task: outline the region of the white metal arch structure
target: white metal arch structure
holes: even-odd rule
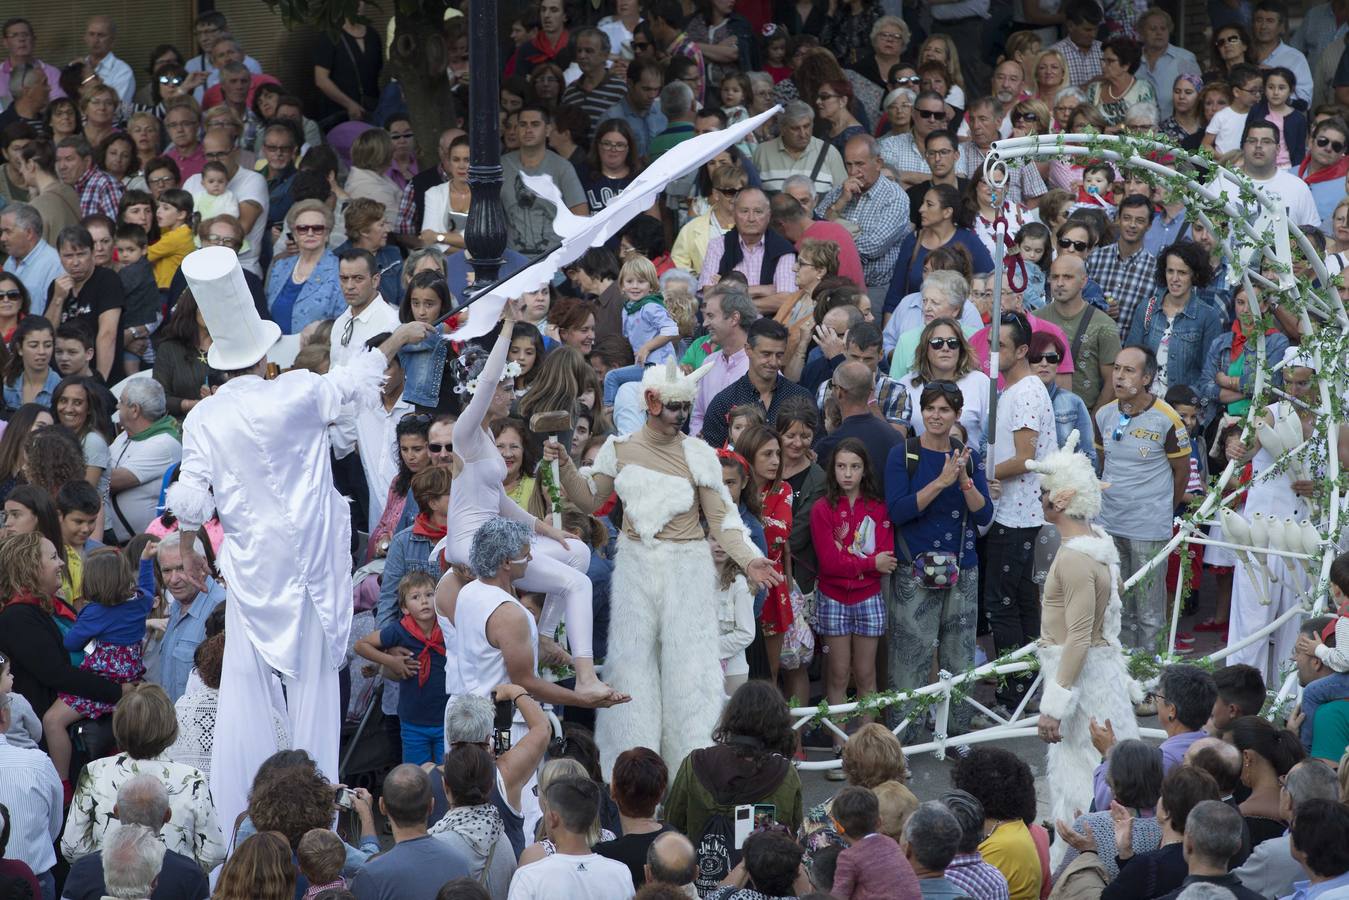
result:
[[[1329,567],[1338,549],[1342,527],[1340,512],[1347,493],[1341,483],[1337,424],[1349,420],[1349,356],[1344,345],[1349,332],[1349,317],[1322,258],[1301,230],[1289,223],[1284,210],[1244,174],[1218,165],[1206,155],[1190,154],[1155,136],[1116,136],[1075,134],[1021,137],[995,142],[984,163],[984,176],[995,192],[1007,186],[1011,167],[1039,160],[1085,157],[1108,160],[1125,169],[1140,169],[1185,199],[1187,216],[1204,224],[1223,243],[1231,271],[1239,277],[1257,314],[1264,315],[1271,307],[1270,296],[1299,315],[1303,351],[1311,354],[1320,373],[1316,434],[1280,457],[1280,464],[1255,477],[1257,481],[1295,459],[1323,462],[1329,488],[1329,504],[1315,513],[1315,538],[1296,550],[1265,544],[1210,541],[1199,528],[1212,522],[1240,493],[1227,490],[1240,466],[1231,460],[1196,511],[1176,520],[1179,532],[1155,557],[1125,580],[1129,588],[1159,566],[1181,544],[1219,544],[1262,561],[1271,555],[1300,562],[1308,576],[1295,605],[1263,627],[1205,658],[1216,663],[1240,649],[1266,639],[1292,618],[1321,614],[1326,605]],[[959,743],[968,745],[1035,735],[1035,718],[1025,716],[1026,703],[1041,686],[1039,676],[1011,717],[1001,716],[966,695],[964,687],[985,678],[1039,670],[1033,643],[965,673],[940,672],[937,682],[913,691],[884,693],[864,702],[792,709],[797,729],[819,716],[826,727],[846,739],[846,732],[833,721],[882,707],[902,707],[916,701],[935,710],[934,740],[905,748],[908,753],[934,752],[941,758],[948,744],[947,723],[951,701],[967,702],[999,724],[960,736]],[[1268,375],[1282,366],[1282,360],[1265,360],[1264,329],[1256,329],[1257,372],[1253,394],[1297,401],[1268,384]],[[1004,257],[995,253],[995,319],[1000,306]],[[1249,439],[1264,406],[1252,403],[1242,433]],[[1294,277],[1294,246],[1310,268],[1311,279]],[[1167,647],[1174,648],[1181,603],[1175,602],[1172,611]],[[1287,676],[1275,700],[1284,701],[1297,688],[1295,675]],[[837,768],[838,760],[797,763],[801,769]],[[1007,223],[998,221],[995,244],[1003,247]],[[1144,729],[1145,736],[1165,736],[1157,729]],[[897,733],[913,721],[911,716],[898,723]],[[1271,270],[1269,277],[1260,272],[1262,264]],[[1178,579],[1176,594],[1178,601],[1183,579]]]

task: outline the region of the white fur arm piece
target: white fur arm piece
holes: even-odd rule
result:
[[[596,484],[595,475],[604,476],[611,480],[617,477],[618,471],[618,463],[615,442],[621,438],[612,435],[602,446],[592,465],[580,468],[579,473],[585,480],[593,493],[598,494],[602,488]]]
[[[170,486],[166,494],[165,505],[178,518],[180,528],[186,533],[194,532],[214,514],[216,504],[212,493],[179,480]]]
[[[321,377],[336,389],[344,403],[353,403],[361,407],[372,407],[378,403],[380,392],[385,382],[385,371],[389,362],[380,350],[369,349],[353,358],[346,365],[335,367]]]
[[[1045,679],[1039,711],[1061,722],[1073,711],[1077,704],[1080,692],[1075,689],[1071,690],[1062,686],[1052,679]]]

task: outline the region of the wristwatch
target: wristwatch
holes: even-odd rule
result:
[[[444,232],[440,232],[435,235],[436,243],[447,243],[447,236]]]

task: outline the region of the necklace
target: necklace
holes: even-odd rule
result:
[[[1121,92],[1116,93],[1113,86],[1109,81],[1105,82],[1105,87],[1106,93],[1111,102],[1117,102],[1122,99],[1132,87],[1136,79],[1130,76],[1130,81],[1128,86]]]

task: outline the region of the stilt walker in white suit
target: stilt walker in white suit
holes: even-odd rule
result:
[[[563,490],[576,506],[590,513],[616,489],[625,506],[612,587],[612,623],[605,677],[612,689],[632,696],[633,702],[598,711],[596,736],[604,772],[610,772],[617,754],[636,745],[658,750],[673,771],[691,750],[709,745],[722,706],[724,680],[719,661],[713,560],[699,515],[706,518],[707,529],[754,583],[771,584],[780,580],[770,564],[751,543],[722,480],[722,468],[714,450],[703,441],[686,437],[681,431],[689,415],[700,371],[686,377],[672,364],[648,368],[641,382],[648,416],[644,427],[631,435],[608,438],[592,466],[578,472],[570,458],[556,443],[545,444],[545,459],[560,459]]]
[[[337,781],[340,722],[337,668],[345,653],[352,612],[349,506],[333,487],[327,430],[348,403],[377,402],[388,362],[402,345],[423,339],[430,329],[415,322],[404,325],[377,351],[372,350],[323,376],[300,370],[265,381],[266,354],[281,332],[276,324],[259,318],[234,252],[214,246],[193,252],[184,260],[183,271],[213,341],[206,358],[211,367],[226,373],[227,382],[188,413],[183,428],[183,456],[178,482],[169,489],[167,503],[188,533],[216,512],[225,532],[218,565],[227,585],[226,616],[227,640],[211,769],[211,790],[220,815],[230,821],[247,807],[247,793],[259,765],[276,750],[268,722],[273,670],[282,677],[294,748],[309,751],[328,780]],[[205,562],[184,543],[184,564],[190,577],[204,582]]]

